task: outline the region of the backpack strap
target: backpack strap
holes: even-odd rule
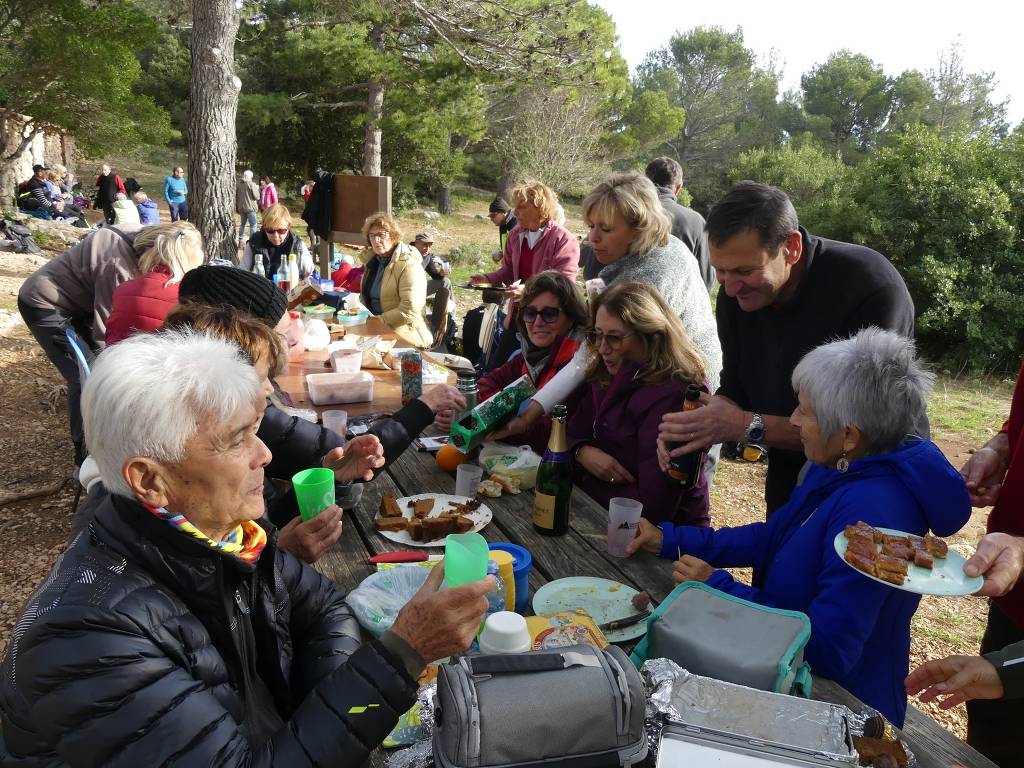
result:
[[[601,667],[600,660],[594,655],[573,651],[560,653],[535,653],[481,656],[468,659],[472,674],[528,673],[560,670],[575,666]]]

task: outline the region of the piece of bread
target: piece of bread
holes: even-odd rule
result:
[[[426,540],[424,537],[423,521],[421,519],[413,517],[412,519],[408,520],[406,530],[414,542],[415,541],[420,542]]]
[[[877,553],[877,545],[874,541],[861,536],[856,536],[849,539],[847,543],[847,551],[852,551],[868,557],[874,557]]]
[[[456,517],[455,526],[455,533],[467,533],[473,530],[475,526],[475,522],[470,518],[461,515]]]
[[[495,498],[500,497],[502,493],[502,486],[498,483],[491,480],[485,480],[480,482],[477,489],[477,493],[483,496]]]
[[[934,565],[933,555],[923,549],[915,549],[914,564],[920,567],[928,569],[932,569]]]
[[[948,552],[948,548],[946,542],[934,536],[928,535],[924,539],[925,546],[925,550],[934,557],[939,558],[945,558]]]
[[[407,530],[407,525],[408,521],[403,517],[377,517],[374,522],[377,531],[384,531],[395,532]]]
[[[459,532],[459,516],[449,515],[442,515],[440,516],[421,519],[422,541],[430,541],[441,539],[450,534]],[[470,529],[472,529],[472,521],[470,521]]]
[[[881,554],[875,559],[876,570],[881,571],[883,570],[904,575],[908,574],[909,562],[905,559],[893,557],[885,554]]]
[[[382,517],[403,517],[402,511],[393,495],[389,494],[384,494],[381,500],[379,511]]]
[[[904,574],[888,570],[878,569],[875,574],[877,578],[890,583],[901,586],[905,583],[906,577]]]
[[[844,559],[858,570],[873,576],[877,575],[876,572],[874,560],[869,557],[847,549]]]
[[[422,519],[428,517],[434,506],[435,499],[421,499],[414,502],[414,516]]]
[[[520,481],[516,479],[500,474],[491,474],[490,480],[499,484],[503,491],[511,495],[516,495],[520,493]]]

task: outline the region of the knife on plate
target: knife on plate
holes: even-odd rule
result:
[[[430,556],[427,551],[404,550],[406,551],[396,551],[386,552],[370,557],[367,562],[374,564],[381,563],[396,563],[423,562],[428,560]]]
[[[650,617],[652,611],[645,611],[624,618],[601,624],[597,627],[602,631],[612,631],[628,627],[641,622]]]

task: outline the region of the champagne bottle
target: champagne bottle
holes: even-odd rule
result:
[[[548,444],[538,471],[535,490],[532,521],[535,529],[543,535],[564,535],[569,529],[569,517],[573,485],[571,474],[571,457],[567,449],[566,432],[567,409],[565,405],[557,405],[553,410],[552,428]]]
[[[680,485],[685,489],[690,489],[696,484],[699,478],[704,459],[704,451],[697,451],[692,453],[671,458],[669,467],[666,473],[671,480]],[[694,385],[688,385],[683,406],[683,411],[690,411],[701,407],[700,396],[700,389]],[[679,442],[667,445],[670,451],[679,446]]]

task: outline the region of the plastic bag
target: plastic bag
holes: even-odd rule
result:
[[[520,481],[520,489],[528,489],[534,487],[538,469],[541,463],[541,458],[528,446],[515,446],[499,442],[486,442],[482,447],[479,459],[482,466],[491,474],[500,474]]]
[[[330,333],[327,324],[322,320],[316,319],[306,320],[303,338],[304,347],[308,351],[316,351],[326,349],[331,342]]]
[[[373,573],[361,582],[357,588],[348,594],[347,600],[361,626],[377,638],[391,627],[399,612],[424,584],[430,572],[430,568],[401,567]]]

